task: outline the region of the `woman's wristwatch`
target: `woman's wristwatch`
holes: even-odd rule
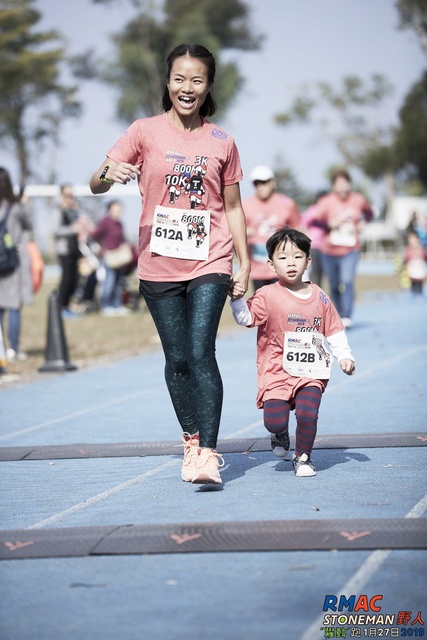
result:
[[[106,175],[109,169],[109,165],[105,166],[99,178],[102,183],[111,184],[115,181],[106,178]]]

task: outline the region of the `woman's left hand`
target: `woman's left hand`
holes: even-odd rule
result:
[[[239,262],[239,269],[232,276],[229,289],[229,295],[234,299],[242,298],[248,289],[250,273],[250,262],[246,231],[246,221],[241,201],[239,183],[235,184],[224,186],[223,192],[223,196],[227,220],[237,258]]]
[[[229,290],[229,294],[232,299],[238,299],[244,296],[248,288],[249,278],[250,274],[250,270],[240,268],[231,278]]]

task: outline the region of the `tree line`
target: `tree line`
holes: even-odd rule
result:
[[[159,113],[166,54],[179,42],[200,41],[215,54],[218,64],[215,94],[219,106],[218,121],[230,109],[245,81],[237,64],[225,55],[231,51],[256,51],[262,48],[264,36],[255,32],[251,24],[249,7],[240,0],[164,0],[160,10],[148,0],[131,0],[136,12],[123,31],[112,36],[112,56],[108,61],[98,59],[93,49],[75,56],[68,55],[64,36],[57,30],[39,30],[38,24],[42,17],[35,0],[0,0],[0,139],[16,158],[22,185],[33,179],[50,183],[55,183],[55,175],[42,176],[37,174],[40,165],[38,159],[48,146],[61,144],[61,126],[66,118],[80,118],[84,109],[79,98],[79,85],[84,81],[106,82],[116,94],[116,118],[126,124],[137,118]],[[398,112],[398,124],[391,126],[383,124],[381,112],[394,89],[387,78],[374,72],[368,80],[349,75],[336,86],[326,82],[302,88],[288,108],[275,115],[277,127],[313,126],[333,143],[340,164],[349,169],[356,168],[373,180],[386,180],[391,185],[419,194],[427,192],[427,69],[406,94]],[[395,0],[397,28],[409,29],[416,35],[422,49],[427,54],[427,0]],[[307,197],[290,168],[277,166],[280,186],[299,201]],[[92,0],[93,4],[106,5],[117,0]]]

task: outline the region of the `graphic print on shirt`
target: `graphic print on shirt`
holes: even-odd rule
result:
[[[311,321],[301,313],[291,313],[291,312],[287,314],[287,325],[296,325],[295,332],[317,332],[321,325],[322,317],[316,315]]]
[[[174,163],[173,170],[165,175],[165,185],[167,189],[169,204],[174,205],[179,200],[180,205],[187,208],[166,207],[159,205],[155,207],[150,245],[150,250],[160,255],[192,260],[207,260],[209,255],[210,227],[210,211],[202,210],[196,215],[195,210],[203,204],[203,197],[206,192],[203,182],[208,169],[208,156],[195,156],[194,163],[186,162],[185,156],[181,154],[183,161]],[[171,152],[167,152],[166,160],[170,162]]]
[[[174,163],[173,172],[166,174],[165,181],[169,194],[169,202],[173,205],[182,193],[188,196],[190,208],[194,209],[202,204],[202,199],[205,192],[203,185],[203,179],[207,172],[208,157],[204,156],[196,156],[193,164],[188,163]]]
[[[332,245],[352,247],[355,246],[357,242],[356,231],[356,227],[354,223],[354,210],[351,208],[342,208],[339,213],[339,224],[330,231],[330,241]]]
[[[329,379],[331,374],[332,356],[327,350],[324,343],[325,338],[322,334],[312,330],[307,332],[285,332],[284,337],[283,362],[283,367],[286,372],[292,376],[309,378],[314,379]]]
[[[268,216],[262,212],[259,212],[257,218],[257,227],[254,234],[263,239],[263,241],[251,244],[251,258],[255,261],[263,264],[267,262],[268,258],[268,253],[266,247],[266,240],[277,230],[279,225],[277,215]]]
[[[323,360],[325,361],[325,365],[327,368],[330,366],[332,358],[330,353],[325,349],[323,339],[319,339],[316,334],[312,334],[312,345],[315,347],[320,361]]]
[[[284,336],[283,363],[283,367],[286,372],[293,376],[300,377],[305,377],[313,379],[330,379],[331,371],[333,361],[331,355],[325,346],[325,339],[323,334],[318,332],[321,326],[322,318],[317,316],[313,318],[311,322],[300,313],[289,313],[287,317],[288,325],[297,325],[294,331],[285,331]]]

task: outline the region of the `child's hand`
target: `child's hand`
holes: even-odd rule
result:
[[[353,375],[355,372],[355,364],[353,360],[347,358],[343,358],[339,363],[340,366],[343,372],[348,375]]]
[[[229,294],[232,300],[235,300],[240,298],[244,296],[246,289],[244,285],[240,282],[232,281],[230,285],[229,292]]]

